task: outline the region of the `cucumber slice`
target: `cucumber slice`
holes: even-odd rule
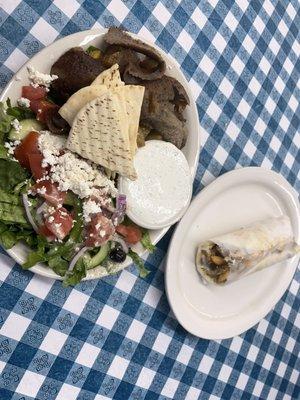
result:
[[[91,269],[94,268],[99,265],[105,260],[109,253],[110,249],[110,245],[107,243],[102,246],[101,247],[99,251],[96,255],[92,257],[90,261],[88,262],[87,269]]]
[[[7,137],[11,140],[20,140],[24,139],[27,134],[31,131],[39,131],[43,129],[43,125],[38,121],[35,119],[25,119],[21,121],[20,122],[21,127],[19,131],[14,128],[11,129]]]

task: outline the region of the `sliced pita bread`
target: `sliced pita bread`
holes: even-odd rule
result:
[[[116,88],[114,91],[118,96],[120,101],[124,102],[126,107],[126,113],[128,117],[129,127],[128,133],[130,145],[132,156],[134,156],[136,152],[137,148],[137,139],[139,124],[141,110],[145,88],[143,86],[133,85],[128,85]]]
[[[78,91],[73,94],[67,101],[59,110],[59,114],[68,122],[71,127],[76,115],[82,107],[84,107],[87,103],[103,94],[108,90],[107,86],[103,85],[96,85],[84,87]]]
[[[129,120],[125,103],[121,97],[116,93],[109,91],[104,93],[99,97],[93,100],[80,110],[75,119],[67,142],[67,148],[83,157],[133,180],[138,178],[133,163],[133,156],[129,136]]]
[[[124,86],[124,82],[122,82],[120,75],[119,69],[119,65],[118,64],[114,64],[113,66],[99,74],[96,79],[92,82],[91,86],[98,85],[103,85],[107,86],[107,88],[111,89],[119,87]]]

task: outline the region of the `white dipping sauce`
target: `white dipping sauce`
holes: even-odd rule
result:
[[[122,176],[119,181],[119,191],[127,196],[127,214],[132,221],[143,227],[151,229],[159,229],[170,225],[176,222],[181,218],[190,202],[192,193],[192,181],[189,166],[183,153],[171,143],[157,140],[146,141],[145,146],[138,149],[134,159],[134,164],[138,177],[134,182]]]

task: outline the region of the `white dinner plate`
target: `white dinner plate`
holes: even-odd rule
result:
[[[284,214],[288,215],[291,221],[296,241],[300,241],[299,205],[297,193],[284,178],[275,172],[256,167],[250,167],[229,172],[218,178],[198,194],[192,202],[187,212],[178,225],[172,239],[167,257],[166,272],[166,290],[170,305],[177,319],[186,330],[199,337],[209,339],[224,339],[238,335],[255,325],[271,310],[283,295],[290,283],[296,270],[299,260],[298,256],[248,276],[236,282],[223,286],[203,285],[195,266],[195,256],[198,243],[220,234],[231,231],[256,221],[271,217],[277,217]]]
[[[27,70],[27,66],[31,65],[40,72],[49,73],[52,65],[59,57],[69,49],[76,46],[80,46],[86,48],[92,45],[102,48],[103,44],[103,36],[107,31],[107,29],[97,29],[78,32],[58,40],[42,50],[26,63],[11,80],[1,94],[0,101],[10,98],[13,104],[21,97],[21,89],[23,85],[29,84]],[[198,158],[200,147],[200,141],[199,122],[197,108],[190,88],[186,79],[180,70],[176,61],[169,55],[152,43],[147,40],[141,35],[136,35],[132,34],[132,36],[140,39],[157,49],[161,54],[167,65],[167,69],[166,74],[176,78],[184,87],[190,99],[190,105],[186,109],[184,115],[186,119],[186,125],[188,132],[188,136],[186,144],[183,150],[188,162],[193,179],[194,178],[198,162]],[[21,264],[26,260],[28,252],[28,247],[20,243],[7,251],[15,261]],[[63,279],[44,264],[40,263],[30,269],[32,271],[41,275],[57,279]],[[87,272],[87,279],[99,278],[108,275],[107,270],[100,266]],[[170,227],[150,231],[151,240],[155,244],[162,238],[169,228]],[[131,259],[127,257],[124,263],[120,264],[118,270],[124,269],[132,263]],[[140,256],[145,253],[144,248],[139,244],[133,248]]]

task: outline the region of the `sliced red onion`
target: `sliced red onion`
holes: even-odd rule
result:
[[[48,203],[44,202],[37,208],[36,212],[37,214],[41,214],[47,206],[47,204]]]
[[[32,226],[35,232],[38,232],[38,227],[35,222],[31,214],[30,209],[29,202],[27,194],[22,194],[22,200],[25,210],[26,216],[29,222]]]
[[[129,249],[126,243],[123,238],[122,238],[118,235],[116,235],[113,239],[114,241],[119,243],[122,247],[123,251],[127,254],[129,251]]]
[[[89,250],[89,247],[84,246],[78,251],[72,259],[69,265],[68,271],[72,272],[77,262],[80,258],[82,256],[83,256],[86,251]]]
[[[119,195],[118,196],[116,202],[116,210],[113,215],[112,218],[113,224],[116,226],[120,224],[123,220],[126,212],[126,195],[121,194]]]

